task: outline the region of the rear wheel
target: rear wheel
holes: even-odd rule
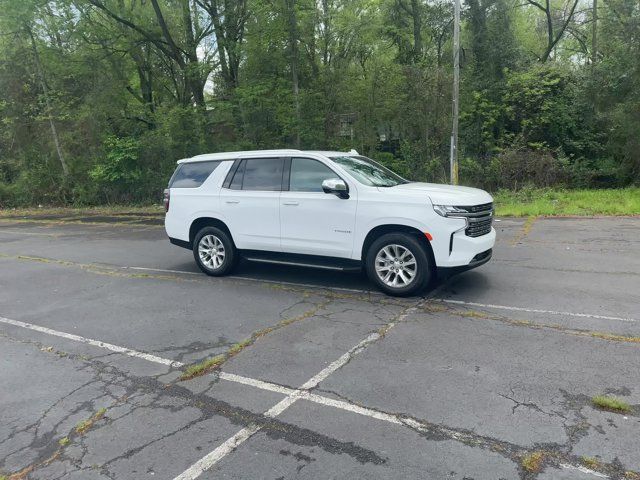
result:
[[[432,266],[428,255],[424,248],[414,236],[404,233],[388,233],[375,240],[369,248],[366,258],[366,269],[370,280],[386,293],[395,296],[408,296],[419,292],[425,289],[429,283],[432,276]]]
[[[230,273],[235,266],[237,262],[238,255],[231,239],[227,233],[215,227],[205,227],[197,233],[194,239],[193,246],[193,252],[196,262],[201,270],[208,275],[215,276],[221,276]]]

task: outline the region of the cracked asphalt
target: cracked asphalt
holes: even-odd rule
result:
[[[393,299],[372,291],[365,276],[243,263],[231,278],[210,278],[198,273],[190,252],[168,244],[158,215],[76,216],[55,215],[0,219],[0,479],[374,479],[640,479],[640,218],[500,219],[493,260],[481,268],[449,279],[423,298]],[[595,409],[590,398],[600,394],[614,395],[631,405],[625,414]],[[222,354],[220,367],[189,380],[180,379],[185,367]],[[537,469],[524,468],[531,456],[542,458]]]

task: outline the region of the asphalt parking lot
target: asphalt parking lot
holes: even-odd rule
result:
[[[476,479],[640,479],[640,218],[550,219],[500,219],[494,257],[488,265],[448,280],[424,298],[394,299],[372,291],[364,276],[243,263],[232,277],[216,279],[199,274],[189,251],[169,245],[157,217],[119,216],[0,218],[0,478],[19,479]],[[615,395],[632,406],[624,415],[594,408],[590,398],[600,394]],[[186,367],[214,357],[219,366],[204,375],[183,379]]]

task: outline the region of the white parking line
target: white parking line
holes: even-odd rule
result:
[[[194,464],[173,480],[184,480],[196,478],[204,472],[209,469],[225,456],[233,451],[241,444],[261,429],[256,425],[251,425],[244,428],[227,440],[224,443]]]
[[[547,314],[553,315],[618,321],[634,323],[640,322],[640,320],[629,318],[591,314],[528,308],[511,306],[462,301],[460,300],[431,298],[433,300],[453,304],[505,310]],[[270,280],[236,276],[228,276],[227,278],[274,284],[279,284],[303,287],[308,288],[323,288],[331,290],[345,291],[355,293],[360,293],[372,295],[385,295],[381,292],[337,287],[324,286],[311,284],[292,282]],[[188,274],[193,275],[200,275],[200,272],[195,272],[175,270],[140,267],[120,267],[126,269],[172,273]]]
[[[377,332],[371,334],[350,350],[306,382],[300,388],[296,389],[235,374],[223,372],[217,374],[220,379],[286,395],[286,397],[264,413],[266,417],[275,418],[300,399],[398,425],[404,425],[419,431],[427,431],[429,427],[419,421],[379,411],[340,400],[322,396],[309,391],[347,363],[370,344],[382,337]],[[26,322],[0,317],[0,323],[11,325],[79,342],[155,363],[176,368],[183,367],[184,363],[167,359],[150,354],[69,333],[59,331]],[[242,429],[178,476],[173,480],[193,480],[209,469],[260,430],[262,426],[253,424]],[[610,477],[579,465],[561,464],[561,468],[578,470],[603,478]],[[410,308],[393,323],[389,324],[390,329],[419,307]],[[457,431],[448,429],[444,433],[456,440],[460,435]]]
[[[58,331],[26,322],[0,317],[0,322],[3,323],[20,327],[75,341],[110,350],[111,351],[124,354],[131,357],[140,358],[152,362],[174,367],[180,367],[184,365],[180,362],[169,360],[150,354],[137,351],[127,348],[69,333]]]
[[[550,314],[552,315],[599,319],[604,320],[610,320],[626,322],[638,322],[639,320],[631,318],[608,316],[593,314],[579,313],[528,308],[500,305],[479,303],[448,299],[434,299],[432,300],[452,304],[470,306],[474,306],[484,308],[496,309],[534,313]]]
[[[6,230],[4,227],[0,232],[2,234],[13,234],[23,236],[21,235],[34,236],[59,237],[61,235],[59,234],[54,234],[46,233],[34,232],[18,231]]]
[[[174,273],[194,275],[202,275],[202,273],[200,272],[185,271],[168,269],[152,268],[143,267],[127,266],[122,266],[121,269],[127,269],[145,271],[149,271],[169,273]]]
[[[298,390],[291,388],[256,379],[245,377],[238,375],[225,372],[219,372],[218,377],[224,380],[245,385],[264,390],[286,395],[290,395]]]
[[[361,293],[373,295],[385,295],[380,292],[367,290],[328,286],[324,286],[316,284],[312,284],[274,280],[261,279],[257,278],[230,275],[225,277],[226,278],[272,284],[277,284],[310,288],[320,288],[332,290],[343,291],[354,293]],[[203,275],[202,273],[189,271],[143,267],[129,266],[124,266],[119,268],[134,270],[184,274],[193,275]]]
[[[575,470],[595,476],[601,478],[610,478],[606,475],[601,473],[585,467],[580,465],[573,465],[562,463],[559,466],[562,468],[571,470]]]
[[[314,388],[333,373],[350,361],[353,357],[362,351],[370,344],[382,337],[379,333],[375,332],[364,339],[351,349],[307,381],[299,388],[264,413],[266,417],[274,418],[281,414],[303,396],[309,389]],[[212,467],[241,444],[260,430],[261,426],[254,424],[244,428],[237,433],[175,478],[174,480],[193,480]],[[394,327],[393,322],[388,328]]]

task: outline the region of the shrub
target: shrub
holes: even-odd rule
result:
[[[120,201],[132,201],[132,194],[143,174],[138,162],[139,143],[136,139],[129,137],[121,138],[110,136],[104,141],[104,148],[105,154],[89,172],[89,176],[103,192],[107,202]]]
[[[566,172],[563,162],[548,152],[519,148],[514,149],[507,149],[492,159],[488,167],[487,182],[489,188],[507,188],[516,190],[528,184],[532,184],[538,187],[547,187],[564,184],[566,180]]]

